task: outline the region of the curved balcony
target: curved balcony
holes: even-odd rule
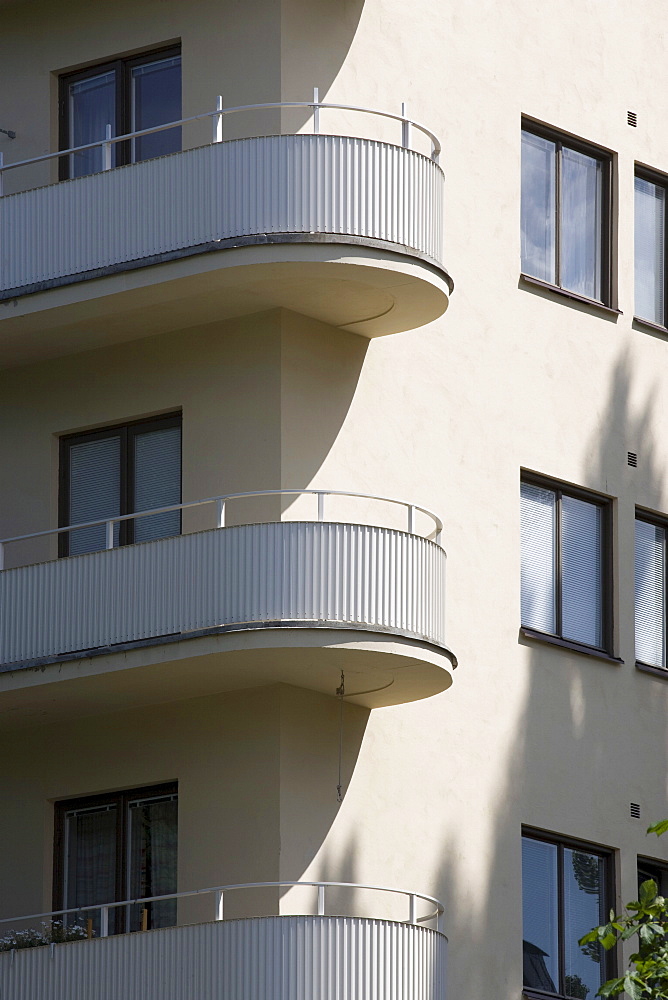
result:
[[[445,644],[445,553],[440,544],[441,522],[422,507],[374,498],[313,490],[285,491],[219,497],[90,524],[105,525],[108,549],[6,570],[0,574],[0,608],[6,624],[0,637],[0,662],[20,687],[24,667],[57,665],[57,680],[71,676],[106,675],[99,694],[124,683],[118,674],[134,666],[145,679],[133,678],[133,693],[171,690],[172,696],[282,682],[334,694],[344,671],[347,698],[370,707],[400,703],[430,696],[450,686],[454,657]],[[114,549],[114,526],[119,520],[148,516],[168,510],[191,512],[193,508],[214,509],[218,527]],[[227,505],[239,497],[293,497],[296,492],[318,496],[318,520],[282,520],[224,526]],[[329,503],[351,496],[366,505],[379,503],[404,511],[408,530],[367,523],[324,520],[325,496]],[[6,540],[5,546],[70,531],[72,527]],[[433,539],[414,533],[418,516],[431,525]]]
[[[197,982],[197,1000],[383,1000],[442,1000],[445,996],[445,967],[447,940],[441,932],[421,925],[426,921],[440,918],[444,908],[430,897],[367,886],[323,883],[266,883],[249,886],[234,886],[159,897],[178,900],[180,922],[182,906],[192,897],[207,898],[211,911],[208,921],[105,937],[104,912],[118,906],[144,906],[142,920],[147,924],[152,900],[127,901],[102,907],[82,907],[75,914],[95,934],[92,938],[0,954],[0,994],[18,1000],[67,1000],[85,994],[100,1000],[142,1000],[146,997],[182,1000]],[[317,890],[317,915],[291,914],[223,920],[222,900],[238,889],[276,889],[287,886]],[[379,904],[375,903],[370,915],[347,915],[351,900],[368,898],[370,889],[377,896],[400,895],[410,899],[409,920],[377,916]],[[1,922],[0,934],[42,923],[47,934],[53,919],[64,916],[66,910]],[[337,892],[343,915],[325,916],[325,890]],[[420,917],[416,908],[427,903],[430,913]]]
[[[80,324],[90,317],[109,317],[104,335],[128,339],[147,307],[163,302],[168,281],[174,330],[214,315],[222,319],[270,308],[288,308],[334,326],[371,337],[417,328],[444,313],[453,284],[442,264],[443,175],[437,163],[439,146],[432,132],[400,115],[315,102],[224,109],[195,117],[219,119],[236,111],[294,108],[314,109],[314,134],[270,135],[222,141],[111,170],[111,145],[156,128],[94,144],[107,148],[109,170],[4,196],[0,201],[0,300],[13,300],[12,310],[0,310],[8,337],[14,325],[24,338],[37,335],[39,310],[50,309],[49,328],[67,338],[66,324]],[[343,108],[394,120],[402,125],[403,144],[319,132],[320,111]],[[409,147],[410,128],[423,132],[432,143],[432,158]],[[0,166],[0,180],[7,171],[65,157],[62,153]],[[60,296],[29,294],[61,288]],[[86,279],[86,289],[74,287]]]

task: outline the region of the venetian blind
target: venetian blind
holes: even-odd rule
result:
[[[523,951],[524,986],[557,994],[559,982],[557,849],[555,845],[523,837],[522,842]]]
[[[176,426],[134,434],[134,486],[133,511],[141,511],[181,503],[181,428]],[[181,517],[179,511],[135,519],[134,539],[138,542],[180,534]]]
[[[521,617],[523,625],[547,633],[554,633],[556,629],[556,495],[554,491],[529,483],[521,483]]]
[[[603,533],[603,511],[600,505],[564,495],[562,501],[561,545],[562,579],[562,637],[600,648],[603,644],[603,623],[602,619],[603,599],[602,547]]]
[[[635,220],[634,243],[635,267],[635,314],[639,317],[661,325],[665,323],[664,286],[665,201],[665,189],[642,178],[635,177]]]
[[[69,451],[69,524],[75,524],[119,515],[121,511],[121,484],[120,469],[121,439],[119,434],[71,445]],[[76,530],[69,533],[69,552],[72,556],[105,548],[106,542],[105,525]],[[119,528],[117,523],[113,535],[117,546]]]
[[[637,519],[635,523],[635,641],[636,659],[641,662],[660,667],[666,667],[665,633],[666,629],[666,576],[665,572],[666,554],[666,532],[662,527]]]

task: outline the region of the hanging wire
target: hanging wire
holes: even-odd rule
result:
[[[340,803],[343,801],[342,787],[342,764],[343,742],[343,712],[345,689],[345,677],[342,669],[341,674],[340,686],[337,688],[336,693],[340,700],[339,737],[338,772],[337,797],[337,802]]]

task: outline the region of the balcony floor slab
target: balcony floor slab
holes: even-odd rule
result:
[[[0,675],[0,732],[104,712],[122,710],[234,690],[283,683],[334,695],[344,671],[347,701],[373,708],[409,702],[439,693],[451,686],[454,656],[445,648],[404,636],[347,628],[289,626],[285,623],[279,627],[225,630],[188,638],[176,636],[87,653],[5,668]]]
[[[371,338],[417,328],[438,318],[447,308],[452,284],[446,272],[428,260],[369,241],[314,235],[290,239],[231,246],[205,245],[163,258],[118,266],[101,274],[93,272],[59,284],[7,298],[0,302],[0,367],[11,367],[170,331],[247,315],[273,308],[286,308],[336,327]]]

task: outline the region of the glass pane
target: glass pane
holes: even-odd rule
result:
[[[665,189],[644,179],[635,177],[635,314],[639,317],[661,325],[665,324],[664,286]]]
[[[635,639],[636,659],[644,663],[661,667],[666,667],[665,635],[666,631],[665,529],[637,519],[635,525]]]
[[[553,634],[556,630],[556,494],[552,491],[529,483],[521,483],[521,620],[523,625]]]
[[[603,165],[600,160],[564,147],[561,154],[562,160],[560,238],[560,285],[564,288],[593,299],[601,300],[602,246],[602,215]]]
[[[555,143],[527,132],[522,132],[521,223],[521,253],[523,273],[552,283],[556,281],[555,266]]]
[[[524,986],[557,994],[559,981],[558,960],[558,900],[557,877],[557,846],[526,838],[522,839],[523,949]]]
[[[116,865],[117,811],[115,806],[97,808],[66,814],[65,826],[64,903],[65,908],[112,902],[116,899]],[[95,934],[100,933],[100,916],[98,911],[92,911],[85,917],[92,917]],[[113,931],[115,911],[111,910],[109,914],[109,928]],[[76,922],[73,916],[69,922]]]
[[[603,644],[603,627],[602,532],[603,512],[601,506],[567,496],[562,496],[562,637],[601,648]]]
[[[135,482],[134,511],[146,510],[181,503],[181,427],[172,427],[134,435]],[[136,542],[166,537],[179,534],[181,529],[180,512],[176,511],[136,519],[134,537]]]
[[[129,804],[128,821],[128,899],[155,896],[177,892],[177,803],[175,795],[167,798],[137,800]],[[160,902],[146,903],[148,928],[172,926],[176,923],[176,899]],[[138,905],[130,907],[130,930],[137,930],[141,925],[141,912],[144,907]]]
[[[646,862],[639,862],[637,875],[638,885],[638,898],[640,894],[640,887],[645,881],[652,880],[656,884],[658,893],[663,894],[663,886],[664,880],[662,868],[657,868]]]
[[[114,70],[70,84],[69,89],[69,147],[72,148],[105,138],[107,124],[111,125],[112,130],[111,134],[115,136],[116,76]],[[103,155],[102,146],[70,155],[70,177],[78,177],[101,171],[103,167]],[[115,164],[115,146],[112,146],[112,165]]]
[[[137,131],[181,119],[181,60],[179,56],[148,63],[131,68],[131,131]],[[148,135],[132,141],[132,161],[139,161],[181,150],[181,127]]]
[[[121,447],[120,436],[110,436],[105,438],[71,445],[69,449],[69,523],[74,524],[120,515],[120,455]],[[76,555],[106,548],[106,525],[101,525],[69,532],[69,555]],[[114,544],[118,546],[119,523],[114,528]]]
[[[604,895],[604,861],[596,855],[564,848],[564,891],[565,995],[583,1000],[588,997],[592,1000],[605,978],[601,950],[599,944],[580,946],[578,940],[596,926],[606,922]]]

